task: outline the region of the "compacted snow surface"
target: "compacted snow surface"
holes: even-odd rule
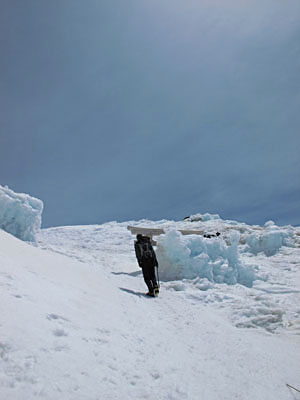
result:
[[[207,214],[192,216],[188,221],[145,221],[85,226],[61,227],[41,230],[35,245],[23,242],[0,230],[0,278],[1,292],[0,337],[0,400],[28,400],[39,398],[47,400],[158,399],[248,400],[300,399],[300,393],[286,386],[286,382],[300,388],[300,228],[278,227],[270,221],[263,227],[228,221]],[[166,235],[155,237],[160,266],[161,292],[158,298],[146,298],[146,287],[134,255],[133,238],[126,225],[164,228]],[[205,238],[199,235],[183,236],[176,229],[202,230],[208,233],[221,232],[220,237]]]

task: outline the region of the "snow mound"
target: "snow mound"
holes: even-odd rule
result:
[[[7,187],[0,186],[0,228],[22,240],[30,241],[34,241],[36,233],[40,230],[41,224],[41,217],[43,209],[43,201],[25,194],[16,193]]]
[[[252,267],[244,265],[240,258],[239,254],[238,245],[240,236],[238,232],[232,232],[230,236],[230,244],[228,247],[222,238],[215,238],[207,239],[201,236],[196,235],[184,236],[178,231],[171,231],[158,239],[157,248],[157,253],[159,264],[160,278],[166,281],[170,281],[186,279],[205,278],[211,282],[224,283],[231,285],[239,283],[251,288],[256,277]]]
[[[268,221],[265,225],[263,232],[257,233],[253,233],[249,235],[246,239],[246,243],[248,246],[246,250],[256,255],[261,252],[264,252],[266,256],[272,256],[283,246],[293,247],[292,239],[294,235],[293,233],[286,229],[280,228],[272,221]]]

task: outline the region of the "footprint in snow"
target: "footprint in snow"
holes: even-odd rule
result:
[[[54,350],[57,352],[61,352],[70,350],[68,349],[70,348],[66,345],[58,345],[54,347]]]
[[[64,337],[68,336],[68,333],[63,329],[56,329],[53,331],[53,335],[57,337]]]
[[[57,314],[52,313],[47,315],[47,319],[51,321],[55,320],[56,321],[62,321],[69,322],[67,321],[69,320],[64,317]]]
[[[105,339],[107,338],[97,337],[92,337],[88,338],[86,337],[82,337],[82,340],[86,342],[87,343],[92,342],[100,344],[105,344],[109,343],[109,340]]]
[[[150,374],[154,380],[156,380],[160,378],[161,377],[159,373],[160,372],[154,371],[150,373]]]
[[[7,274],[3,274],[5,278],[7,278],[9,280],[14,280],[14,277],[13,279],[12,275]]]
[[[10,351],[10,346],[8,344],[1,342],[0,343],[0,359],[2,359],[4,361],[8,361],[8,355]]]

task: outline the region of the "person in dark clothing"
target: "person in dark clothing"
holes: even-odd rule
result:
[[[149,237],[138,234],[136,238],[135,245],[135,251],[138,263],[141,268],[142,268],[144,280],[148,288],[148,292],[147,295],[152,297],[157,296],[159,292],[159,288],[157,282],[155,271],[155,268],[158,268],[158,264],[156,256]]]

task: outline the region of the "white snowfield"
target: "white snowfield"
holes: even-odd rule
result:
[[[122,223],[113,222],[100,225],[51,228],[42,230],[38,236],[38,247],[31,246],[0,230],[0,278],[1,292],[0,335],[0,399],[11,400],[103,400],[147,399],[174,400],[234,400],[285,400],[300,399],[300,393],[286,386],[286,382],[299,389],[300,385],[300,267],[299,228],[279,227],[270,222],[264,227],[254,227],[214,217],[202,221],[145,221]],[[156,238],[161,277],[161,290],[158,298],[146,298],[146,287],[136,261],[133,246],[134,238],[127,229],[127,225],[163,228],[168,234]],[[209,239],[197,236],[181,237],[175,229],[203,229],[208,233],[220,232],[222,236]],[[262,239],[271,232],[280,232],[281,242],[276,234],[267,240]]]
[[[0,185],[0,228],[22,240],[31,241],[35,240],[36,233],[40,230],[41,224],[41,219],[43,208],[43,202],[38,199],[22,193],[16,193],[6,186],[4,187]]]

